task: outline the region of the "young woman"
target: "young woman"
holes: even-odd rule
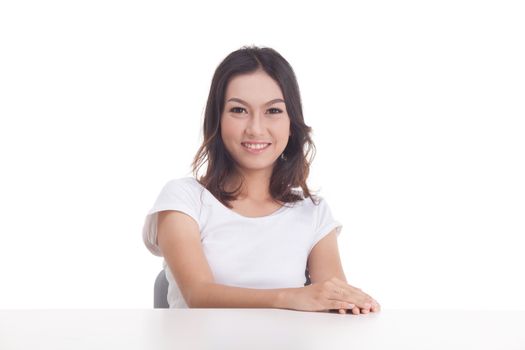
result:
[[[172,180],[165,185],[146,218],[143,231],[144,242],[153,254],[164,257],[164,269],[169,282],[168,301],[170,308],[278,308],[308,311],[338,310],[342,313],[349,311],[355,314],[380,311],[380,305],[365,292],[347,283],[340,259],[337,242],[342,225],[332,217],[329,206],[322,197],[311,194],[306,183],[315,147],[310,137],[311,128],[304,123],[298,84],[291,65],[274,49],[250,46],[230,53],[215,70],[206,107],[203,130],[204,140],[192,164],[194,177],[185,177]],[[207,161],[206,173],[197,180],[197,171]]]

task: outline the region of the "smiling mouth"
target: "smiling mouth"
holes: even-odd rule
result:
[[[242,143],[242,146],[244,150],[248,153],[252,155],[259,155],[264,154],[271,144],[272,143],[267,143],[263,144],[263,143],[258,144]]]
[[[260,143],[255,143],[257,144],[251,143],[241,143],[243,147],[244,147],[251,150],[262,150],[267,148],[272,144],[270,143],[264,143],[266,144]]]

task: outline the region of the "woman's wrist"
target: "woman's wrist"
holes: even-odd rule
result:
[[[276,299],[274,305],[275,308],[284,309],[290,309],[291,307],[291,302],[289,301],[293,300],[293,296],[298,288],[283,288],[285,289],[280,289],[278,293],[277,294]]]

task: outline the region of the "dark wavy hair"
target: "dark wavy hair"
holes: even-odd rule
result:
[[[203,129],[203,142],[196,154],[192,163],[192,171],[195,178],[228,208],[233,208],[228,202],[236,199],[242,186],[243,178],[239,187],[230,193],[224,189],[225,180],[235,173],[234,161],[224,145],[221,135],[221,116],[225,103],[225,94],[227,85],[232,78],[239,75],[252,73],[258,70],[262,70],[266,73],[279,85],[284,98],[287,112],[290,119],[290,137],[283,153],[284,160],[281,156],[276,160],[271,177],[269,191],[273,200],[288,203],[294,203],[309,197],[316,206],[318,197],[310,191],[306,183],[310,166],[315,156],[315,146],[310,136],[312,128],[304,123],[299,87],[292,67],[276,50],[266,47],[245,46],[229,54],[219,65],[216,69],[212,80],[205,110]],[[199,178],[197,174],[199,169],[207,160],[208,164],[205,175]]]

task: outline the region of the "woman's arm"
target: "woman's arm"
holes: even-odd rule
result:
[[[308,268],[310,275],[311,283],[318,283],[329,279],[335,277],[345,282],[347,282],[342,266],[337,242],[336,229],[334,229],[317,243],[312,249],[308,258]]]
[[[375,300],[358,288],[349,285],[346,279],[341,262],[337,240],[336,229],[334,229],[317,243],[312,250],[308,258],[308,268],[312,284],[318,283],[330,280],[334,277],[347,285],[348,290],[347,292],[353,291],[363,295],[372,300],[370,308],[365,307],[361,309],[356,305],[352,310],[353,314],[358,314],[361,312],[368,313],[370,310],[375,311],[380,311],[380,305]]]
[[[198,226],[194,219],[182,212],[169,210],[158,213],[157,240],[159,247],[168,265],[187,304],[191,308],[285,308],[282,295],[285,289],[256,289],[233,287],[215,283],[212,272],[207,261],[202,248]]]
[[[305,287],[276,289],[257,289],[233,287],[215,283],[212,272],[203,251],[198,225],[193,218],[181,212],[171,210],[159,212],[157,230],[157,243],[176,281],[187,304],[191,308],[277,308],[307,311],[325,311],[331,309],[337,309],[352,308],[357,305],[362,307],[371,300],[359,291],[350,290],[348,285],[342,281],[332,279]],[[344,295],[337,292],[347,289]],[[313,278],[319,278],[316,271]]]

